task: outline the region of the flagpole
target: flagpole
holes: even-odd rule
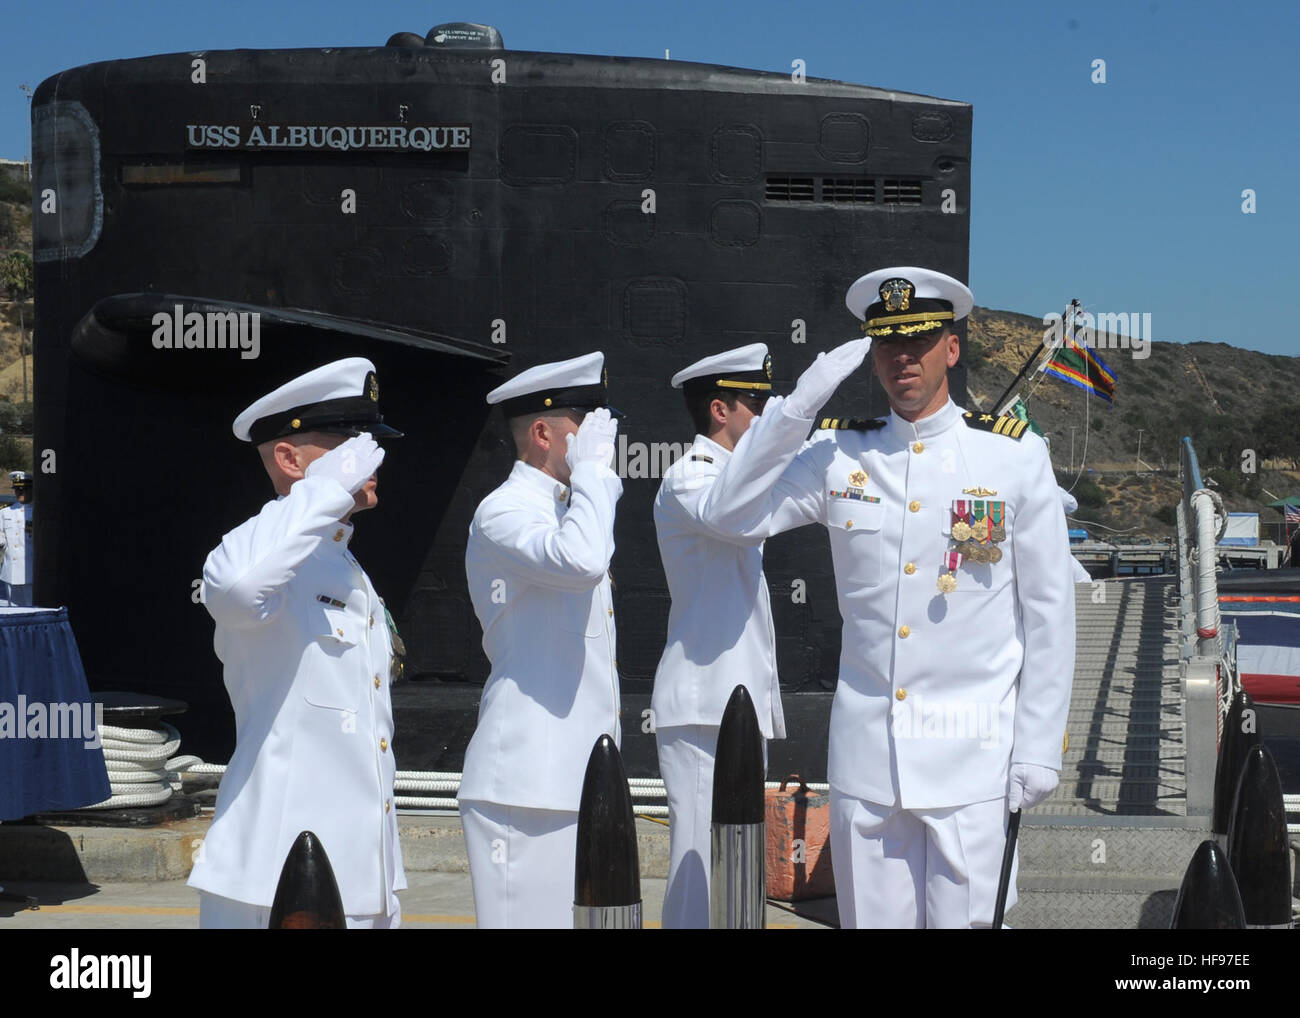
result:
[[[1040,342],[1033,352],[1025,362],[1019,372],[994,403],[993,407],[995,411],[1000,408],[1002,404],[1024,377],[1032,365],[1037,359],[1046,345],[1045,340]],[[1062,325],[1062,331],[1064,332],[1066,318],[1071,316],[1072,310],[1080,305],[1078,299],[1072,299],[1063,316]]]

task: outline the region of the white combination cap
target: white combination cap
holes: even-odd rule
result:
[[[537,365],[527,369],[488,393],[486,399],[489,404],[500,404],[507,419],[531,413],[545,413],[552,410],[573,409],[584,411],[607,407],[607,374],[604,368],[604,354],[597,351],[568,360]],[[611,416],[622,417],[620,413],[610,408]]]
[[[379,409],[379,389],[374,365],[367,358],[353,357],[332,362],[292,379],[256,401],[238,415],[233,424],[234,435],[242,441],[258,444],[277,438],[314,431],[352,435],[370,432],[375,438],[399,437],[402,433],[384,424]]]
[[[685,388],[687,393],[716,390],[731,390],[760,397],[773,395],[771,361],[766,344],[756,343],[703,358],[678,372],[671,379],[672,388]]]
[[[884,340],[904,340],[928,333],[967,316],[973,306],[973,295],[965,285],[948,275],[922,267],[904,266],[877,270],[861,277],[850,286],[846,296],[846,307],[863,322],[863,333]]]

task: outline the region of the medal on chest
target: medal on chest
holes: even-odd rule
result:
[[[985,498],[953,499],[950,533],[953,544],[944,553],[942,575],[938,578],[937,587],[941,594],[951,593],[957,589],[958,582],[957,571],[963,561],[979,564],[992,564],[1001,561],[1002,551],[997,545],[1006,539],[1005,501],[996,501]],[[963,490],[963,494],[978,495],[997,495],[996,491],[980,487]]]
[[[847,487],[843,490],[830,489],[828,493],[831,498],[855,501],[871,504],[878,504],[882,499],[878,496],[868,495],[864,489],[870,478],[868,474],[863,469],[857,469],[849,474],[847,481]]]

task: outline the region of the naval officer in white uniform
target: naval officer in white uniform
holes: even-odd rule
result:
[[[670,831],[670,864],[662,916],[664,928],[708,928],[713,767],[721,718],[735,685],[743,683],[751,695],[763,740],[786,737],[775,658],[775,639],[769,594],[762,568],[763,532],[736,537],[710,528],[701,520],[701,507],[736,443],[773,393],[771,363],[766,344],[758,343],[703,358],[673,375],[671,386],[682,389],[697,434],[689,451],[666,472],[653,507],[659,549],[672,601],[665,649],[656,672],[651,703],[660,767],[668,798]]]
[[[596,353],[530,368],[488,394],[488,403],[501,405],[518,455],[508,479],[481,502],[470,526],[466,555],[468,585],[492,669],[482,692],[477,728],[466,750],[459,800],[479,928],[572,928],[578,808],[587,761],[596,740],[605,733],[619,742],[619,695],[612,593],[608,570],[614,550],[613,520],[623,484],[612,468],[617,423],[607,406],[603,353]]]
[[[204,601],[216,624],[214,643],[235,714],[237,743],[220,787],[213,821],[188,882],[200,890],[201,928],[265,928],[283,863],[299,832],[312,830],[330,858],[349,928],[395,928],[401,921],[396,891],[406,887],[394,804],[393,718],[389,691],[391,644],[382,601],[349,547],[354,514],[377,505],[376,472],[385,454],[372,438],[400,435],[382,422],[374,366],[363,358],[347,358],[310,371],[259,399],[236,418],[233,428],[238,439],[255,444],[278,497],[226,536],[206,560],[203,573]]]
[[[0,555],[4,556],[0,564],[0,584],[9,605],[28,607],[32,606],[32,590],[34,561],[32,541],[33,519],[32,490],[32,475],[24,471],[12,471],[9,476],[14,490],[16,501],[0,510]]]
[[[948,397],[947,370],[957,362],[960,343],[950,327],[973,306],[969,290],[951,277],[919,267],[897,267],[870,273],[853,284],[845,301],[868,335],[823,358],[874,340],[871,360],[892,407],[885,421],[829,420],[807,445],[808,401],[773,400],[738,445],[704,512],[709,525],[744,533],[791,512],[829,529],[843,627],[842,652],[830,727],[831,844],[841,922],[844,927],[974,927],[991,924],[1008,811],[1032,807],[1053,792],[1058,780],[1074,662],[1073,593],[1064,519],[1046,446],[1020,420],[964,411]]]

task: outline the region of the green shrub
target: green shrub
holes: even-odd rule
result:
[[[30,205],[32,200],[32,187],[30,181],[18,181],[3,177],[0,181],[0,201],[16,203],[22,205]]]
[[[1073,494],[1081,508],[1094,509],[1106,504],[1108,500],[1104,490],[1093,480],[1085,476],[1080,478],[1073,490]]]
[[[32,471],[33,467],[32,451],[29,444],[10,434],[0,435],[0,467],[6,472],[14,470]]]

